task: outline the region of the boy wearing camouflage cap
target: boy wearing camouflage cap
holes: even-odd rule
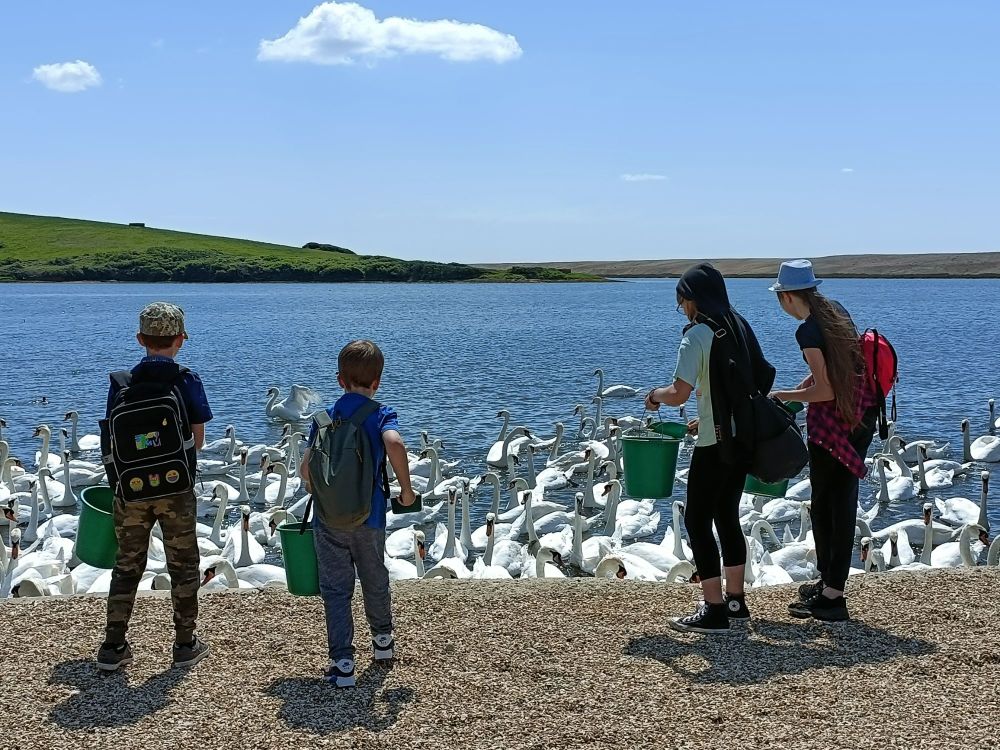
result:
[[[106,637],[97,654],[98,669],[113,671],[132,662],[132,653],[125,637],[137,589],[146,566],[150,534],[155,521],[160,523],[170,579],[176,637],[173,649],[173,666],[192,666],[206,656],[210,648],[195,635],[200,577],[200,558],[196,532],[196,499],[193,490],[149,500],[123,500],[120,488],[115,487],[114,520],[119,549],[108,595]],[[173,382],[186,410],[195,449],[200,449],[204,442],[204,425],[213,418],[203,386],[197,373],[179,368],[174,359],[187,337],[182,309],[167,302],[153,302],[140,312],[137,340],[147,353],[130,372],[129,383]],[[107,419],[123,386],[112,373],[107,406]],[[173,471],[168,473],[165,481],[171,481]]]

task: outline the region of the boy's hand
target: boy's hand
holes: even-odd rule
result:
[[[699,418],[694,418],[688,422],[687,427],[690,434],[694,435],[698,435],[699,422]]]
[[[402,490],[400,494],[400,504],[407,507],[413,505],[416,501],[416,496],[411,487],[410,489],[406,490]]]
[[[657,389],[653,389],[646,395],[645,400],[645,406],[646,410],[653,411],[658,411],[661,404],[654,399],[654,395]]]

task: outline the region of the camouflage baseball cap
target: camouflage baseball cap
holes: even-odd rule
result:
[[[166,302],[154,302],[147,305],[141,312],[139,318],[139,333],[154,336],[173,336],[182,335],[187,338],[184,323],[184,312],[180,307]]]

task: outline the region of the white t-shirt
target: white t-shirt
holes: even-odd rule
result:
[[[715,445],[717,441],[715,432],[709,372],[711,348],[714,340],[714,334],[711,328],[704,324],[696,324],[681,339],[674,376],[675,380],[681,380],[698,389],[697,402],[699,426],[695,447],[705,447]]]

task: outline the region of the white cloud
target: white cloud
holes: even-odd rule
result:
[[[855,169],[846,167],[839,170],[843,173],[853,173]]]
[[[92,87],[100,86],[102,82],[100,74],[94,65],[80,60],[69,62],[40,65],[33,69],[33,78],[51,90],[66,93],[76,93]]]
[[[501,63],[521,57],[522,51],[515,37],[483,25],[449,20],[423,21],[399,17],[377,18],[373,11],[355,3],[325,2],[318,5],[283,36],[277,39],[261,41],[257,58],[262,61],[303,62],[334,65],[352,64],[358,60],[374,60],[402,54],[433,54],[450,61],[463,62],[483,60]]]
[[[667,179],[667,176],[661,174],[647,173],[626,173],[621,175],[620,176],[620,180],[628,182],[663,181]]]

